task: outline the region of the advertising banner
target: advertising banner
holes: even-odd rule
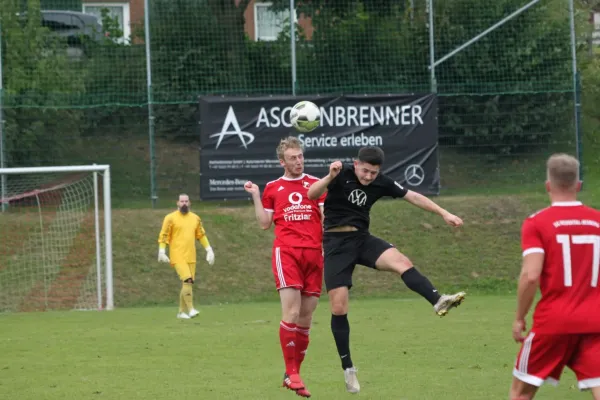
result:
[[[232,97],[202,96],[199,100],[201,199],[231,199],[248,197],[242,186],[250,179],[263,190],[266,183],[284,174],[276,155],[276,148],[280,140],[288,136],[297,136],[304,145],[305,172],[320,178],[328,173],[329,165],[336,160],[351,164],[362,146],[379,146],[385,151],[385,162],[381,170],[409,189],[427,195],[439,195],[437,97],[433,94],[395,94],[387,95]],[[291,126],[289,116],[291,108],[300,100],[309,100],[321,108],[321,125],[310,133],[300,133]]]

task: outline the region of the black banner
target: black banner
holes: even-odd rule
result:
[[[262,191],[266,183],[283,175],[283,170],[276,155],[276,148],[280,139],[291,135],[296,136],[304,143],[305,172],[318,177],[327,175],[330,162],[340,160],[345,163],[351,163],[361,147],[371,145],[380,146],[385,152],[385,162],[381,170],[410,189],[426,195],[439,195],[437,98],[434,94],[412,95],[361,95],[327,96],[220,97],[204,96],[199,98],[200,137],[201,199],[224,199],[247,198],[248,194],[243,190],[243,185],[248,179],[258,184]],[[309,133],[301,133],[295,130],[289,122],[290,109],[300,100],[312,101],[321,108],[321,126]]]

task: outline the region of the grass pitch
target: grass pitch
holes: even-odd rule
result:
[[[40,400],[87,399],[170,399],[295,399],[295,394],[280,387],[283,371],[283,363],[278,339],[279,305],[275,302],[202,306],[200,316],[193,320],[182,321],[175,318],[176,307],[120,309],[110,312],[59,312],[10,314],[0,315],[0,399]],[[518,347],[512,340],[510,331],[515,302],[514,296],[468,296],[464,304],[444,318],[437,318],[428,304],[416,295],[408,299],[352,299],[350,309],[352,357],[358,369],[362,391],[357,397],[346,393],[342,373],[329,326],[328,304],[323,298],[316,313],[308,354],[301,374],[315,399],[395,399],[399,400],[506,399],[511,378],[512,367]],[[563,374],[559,387],[542,387],[540,398],[557,400],[590,398],[577,390],[574,375],[569,370]]]

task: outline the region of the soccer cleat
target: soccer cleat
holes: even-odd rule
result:
[[[358,393],[360,390],[360,385],[357,378],[357,368],[353,367],[344,370],[344,374],[346,386],[347,391],[350,393]]]
[[[187,314],[183,312],[179,312],[177,315],[177,318],[180,319],[190,319],[190,316]]]
[[[287,388],[291,390],[297,391],[305,388],[304,384],[298,374],[294,374],[288,375],[286,372],[284,375],[283,384],[282,386]]]
[[[295,391],[298,396],[307,398],[311,397],[311,393],[305,388]]]
[[[441,317],[445,316],[451,308],[458,307],[462,302],[466,296],[466,292],[461,292],[451,295],[442,295],[434,307],[434,310],[437,315]]]
[[[192,309],[189,313],[189,317],[192,318],[197,317],[195,316],[199,315],[199,311],[195,309]]]

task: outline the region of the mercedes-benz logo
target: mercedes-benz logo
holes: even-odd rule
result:
[[[412,164],[406,168],[404,175],[407,183],[412,186],[417,186],[421,185],[425,177],[425,173],[423,169],[420,165],[416,164]]]

